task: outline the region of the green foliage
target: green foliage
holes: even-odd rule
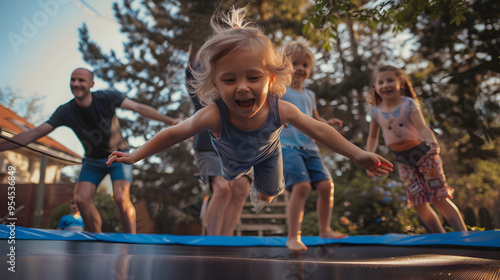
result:
[[[486,229],[484,228],[483,228],[475,226],[467,226],[467,229],[470,231],[483,231]]]
[[[418,216],[414,209],[410,208],[405,189],[399,181],[390,178],[380,179],[371,179],[361,172],[357,172],[351,180],[336,179],[335,190],[335,205],[333,211],[331,224],[333,230],[345,233],[351,235],[362,235],[396,233],[426,233],[425,228],[419,225]],[[317,192],[311,192],[306,203],[304,217],[301,230],[303,236],[319,235],[318,222],[318,217],[316,209],[317,196]]]
[[[474,196],[474,199],[481,200],[498,197],[500,193],[500,162],[477,160],[474,165],[474,171],[469,174],[465,174],[455,179],[451,179],[450,183],[455,186],[464,186],[469,191],[473,193],[473,196],[469,195],[463,197],[467,199]]]
[[[409,207],[408,200],[405,189],[399,181],[391,179],[371,179],[362,173],[357,173],[355,178],[346,184],[343,180],[338,180],[336,187],[336,194],[334,211],[338,219],[335,223],[341,227],[343,232],[350,234],[374,234],[397,233],[417,233],[422,232],[422,228],[418,227],[417,215],[415,211]]]
[[[467,225],[472,227],[476,226],[487,227],[487,229],[493,229],[495,225],[491,219],[495,214],[495,208],[498,212],[498,200],[500,197],[500,161],[486,160],[477,159],[470,162],[471,166],[472,172],[465,174],[448,173],[448,182],[455,190],[454,197],[454,201],[462,210],[467,208],[476,209],[482,207],[489,212],[489,217],[479,215],[475,225]],[[495,226],[498,228],[498,224]]]
[[[406,62],[406,67],[415,69],[414,83],[417,92],[423,99],[423,105],[432,117],[430,125],[440,131],[439,140],[449,147],[453,162],[477,158],[490,159],[498,157],[498,147],[493,139],[500,134],[497,113],[500,109],[499,103],[498,78],[500,74],[500,44],[497,39],[498,31],[493,28],[484,28],[480,26],[488,26],[489,22],[499,22],[500,6],[496,1],[476,1],[467,2],[465,16],[467,20],[458,26],[448,22],[446,16],[439,20],[435,20],[430,16],[423,16],[420,22],[410,29],[419,39],[419,50],[410,61]],[[469,174],[469,169],[463,171]],[[419,72],[426,73],[419,76]]]
[[[70,204],[68,203],[64,203],[55,208],[53,212],[51,214],[49,222],[49,228],[54,229],[56,229],[58,223],[61,218],[62,217],[66,215],[71,214]]]
[[[428,14],[432,20],[443,18],[443,11],[450,22],[459,26],[461,22],[466,20],[464,15],[466,11],[466,4],[464,0],[435,1],[427,0],[374,1],[330,0],[315,0],[314,7],[306,17],[307,23],[303,28],[304,33],[315,31],[321,34],[323,38],[328,38],[323,42],[322,47],[330,50],[334,44],[339,34],[339,24],[347,20],[351,20],[365,23],[373,28],[379,23],[392,26],[392,32],[399,32],[405,29],[413,26],[419,21],[422,14]]]

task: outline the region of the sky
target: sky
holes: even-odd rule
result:
[[[119,32],[119,25],[114,18],[112,7],[114,1],[108,0],[24,0],[20,1],[0,1],[0,64],[0,88],[10,88],[24,98],[36,95],[45,98],[39,103],[43,105],[41,116],[42,122],[48,119],[57,107],[73,98],[69,86],[70,74],[75,68],[82,67],[93,69],[83,61],[82,56],[78,49],[79,36],[78,29],[85,23],[88,27],[91,39],[101,46],[104,53],[108,53],[112,49],[120,54],[125,36]],[[60,127],[52,132],[49,136],[80,155],[84,154],[83,148],[79,141],[71,130],[65,127]],[[101,80],[97,80],[93,90],[106,89],[108,85]]]

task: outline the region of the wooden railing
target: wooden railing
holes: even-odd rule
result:
[[[240,220],[235,229],[235,235],[239,236],[246,235],[271,236],[280,236],[285,235],[287,228],[287,212],[289,195],[287,191],[274,199],[274,201],[270,203],[266,203],[265,207],[258,213],[253,212],[253,207],[248,197],[241,215]]]

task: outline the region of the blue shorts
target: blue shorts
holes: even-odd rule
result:
[[[290,191],[293,185],[302,182],[311,182],[314,190],[315,188],[313,183],[324,180],[332,180],[330,173],[324,164],[319,152],[311,150],[302,149],[294,147],[283,147],[282,150],[283,154],[284,170],[286,189]]]
[[[77,182],[86,181],[93,183],[97,187],[106,175],[110,174],[112,181],[121,180],[126,180],[132,183],[132,165],[114,162],[109,168],[106,164],[108,158],[100,159],[88,158],[83,158],[82,165],[79,177]]]
[[[285,189],[285,184],[283,168],[283,162],[282,153],[278,151],[274,155],[256,165],[253,166],[254,178],[254,188],[259,192],[266,195],[271,196],[277,196],[281,194]],[[248,171],[251,172],[251,169]],[[247,175],[248,173],[244,174]]]

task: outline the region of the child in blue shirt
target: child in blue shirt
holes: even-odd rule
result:
[[[282,149],[284,162],[284,172],[286,189],[291,192],[287,213],[288,217],[288,239],[286,245],[291,251],[304,251],[308,249],[301,240],[301,224],[303,219],[305,203],[312,188],[318,192],[317,210],[318,214],[319,235],[324,238],[343,238],[347,235],[332,230],[330,226],[334,199],[334,185],[330,173],[323,162],[317,145],[314,140],[294,127],[290,126],[283,129],[281,136]],[[294,70],[292,77],[292,83],[282,99],[298,107],[301,112],[319,121],[334,126],[342,126],[342,121],[336,118],[326,120],[319,116],[316,105],[316,97],[313,91],[304,88],[304,83],[310,76],[315,60],[313,54],[304,38],[300,37],[295,41],[289,42],[284,47],[282,53],[291,59]]]
[[[83,219],[80,214],[80,212],[77,206],[73,200],[70,202],[70,206],[71,214],[66,215],[62,217],[59,221],[57,225],[57,229],[60,230],[66,230],[76,232],[83,232],[84,230],[85,225]]]

